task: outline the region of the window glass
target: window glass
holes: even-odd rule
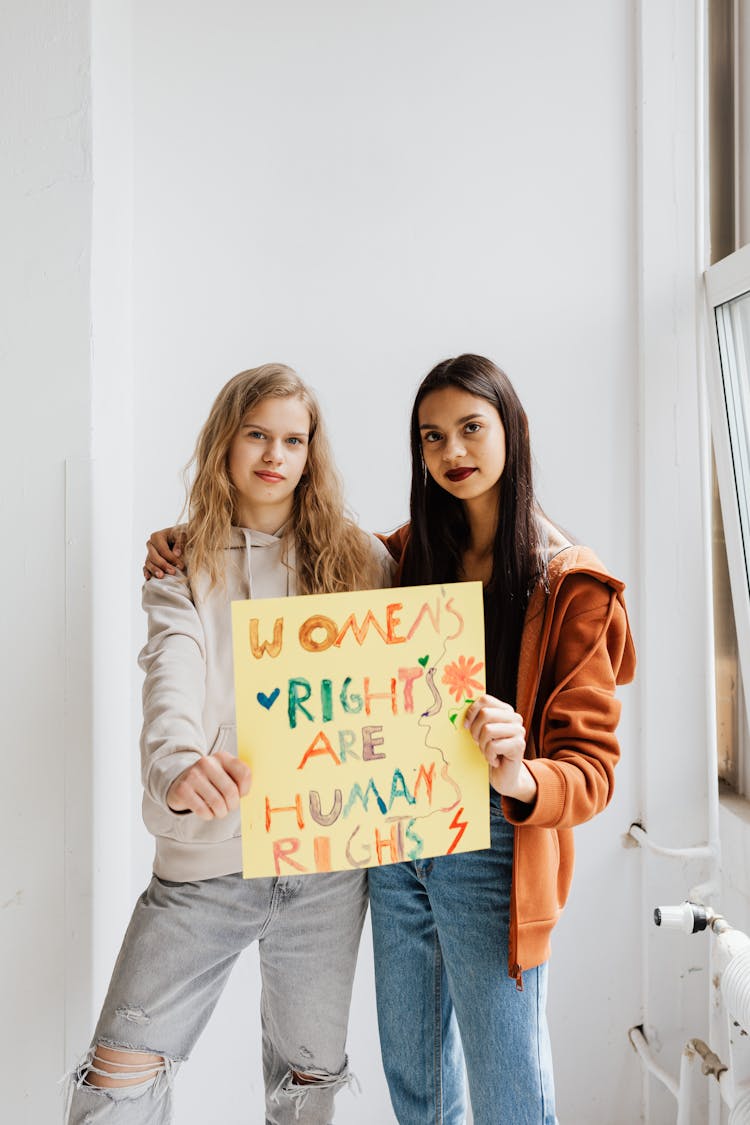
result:
[[[750,798],[750,732],[747,725],[750,714],[750,245],[746,245],[708,268],[704,274],[709,320],[706,384],[714,458],[714,492],[712,510],[714,631],[716,686],[718,770],[720,778],[741,794]]]
[[[750,352],[750,291],[718,306],[715,311],[724,402],[738,516],[739,520],[746,587],[750,590],[750,383],[748,367]]]

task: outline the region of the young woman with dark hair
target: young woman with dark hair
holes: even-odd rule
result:
[[[445,856],[371,869],[369,881],[381,1047],[393,1105],[400,1125],[458,1125],[465,1120],[464,1061],[475,1125],[552,1125],[555,1121],[552,1063],[545,1011],[550,933],[565,903],[573,868],[572,827],[601,811],[611,797],[618,747],[615,732],[620,710],[614,687],[633,678],[634,656],[620,584],[590,551],[574,544],[544,517],[534,498],[528,422],[508,376],[483,356],[463,355],[436,365],[418,388],[411,419],[412,477],[411,522],[386,541],[399,565],[397,580],[404,584],[480,579],[484,585],[486,693],[469,704],[464,722],[489,763],[491,847],[485,851]]]
[[[506,374],[484,357],[466,355],[439,363],[422,382],[413,405],[410,427],[412,471],[409,547],[402,558],[401,584],[410,585],[477,577],[485,581],[485,626],[488,631],[486,649],[494,654],[491,672],[497,692],[507,699],[513,698],[519,645],[528,594],[545,567],[541,527],[533,490],[531,454],[527,416]],[[473,538],[470,512],[465,503],[483,476],[454,481],[447,478],[450,492],[441,481],[440,461],[444,455],[438,434],[428,432],[419,412],[427,396],[441,390],[453,390],[456,400],[462,395],[483,398],[498,414],[503,433],[486,434],[486,422],[473,419],[466,423],[468,449],[488,439],[497,457],[504,449],[501,472],[505,485],[497,494],[484,494],[485,512],[479,514],[480,535]],[[504,642],[500,644],[500,614]],[[427,464],[438,467],[435,476]],[[476,549],[481,539],[481,556]]]

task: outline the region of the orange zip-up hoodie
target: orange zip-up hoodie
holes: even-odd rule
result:
[[[548,521],[542,521],[547,540],[547,575],[531,594],[522,631],[515,708],[522,716],[527,737],[525,758],[538,786],[535,800],[528,804],[502,797],[504,817],[515,826],[509,938],[509,973],[522,988],[522,970],[537,966],[549,958],[551,932],[565,904],[572,879],[574,863],[573,827],[592,818],[607,805],[613,793],[614,769],[620,754],[616,733],[621,707],[615,696],[616,685],[631,682],[635,672],[635,653],[623,597],[624,584],[611,575],[590,549],[569,543]],[[407,524],[383,540],[394,558],[400,562],[409,532]]]

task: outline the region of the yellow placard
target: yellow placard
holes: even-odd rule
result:
[[[488,764],[462,723],[470,701],[485,690],[482,586],[479,581],[394,589],[232,602],[238,754],[252,767],[251,791],[242,802],[243,872],[246,878],[359,868],[489,847]]]

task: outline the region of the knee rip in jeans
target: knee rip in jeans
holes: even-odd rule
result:
[[[301,1111],[311,1094],[316,1090],[331,1090],[335,1093],[344,1086],[349,1087],[355,1086],[359,1089],[358,1079],[348,1069],[348,1059],[340,1071],[336,1074],[314,1067],[296,1068],[290,1067],[272,1094],[272,1099],[278,1102],[282,1093],[293,1101],[295,1106],[295,1117],[299,1118]]]
[[[139,1050],[128,1046],[99,1042],[87,1051],[68,1077],[68,1107],[72,1099],[74,1090],[85,1087],[112,1099],[137,1098],[150,1089],[154,1097],[160,1097],[172,1086],[174,1073],[180,1061],[167,1056]]]

